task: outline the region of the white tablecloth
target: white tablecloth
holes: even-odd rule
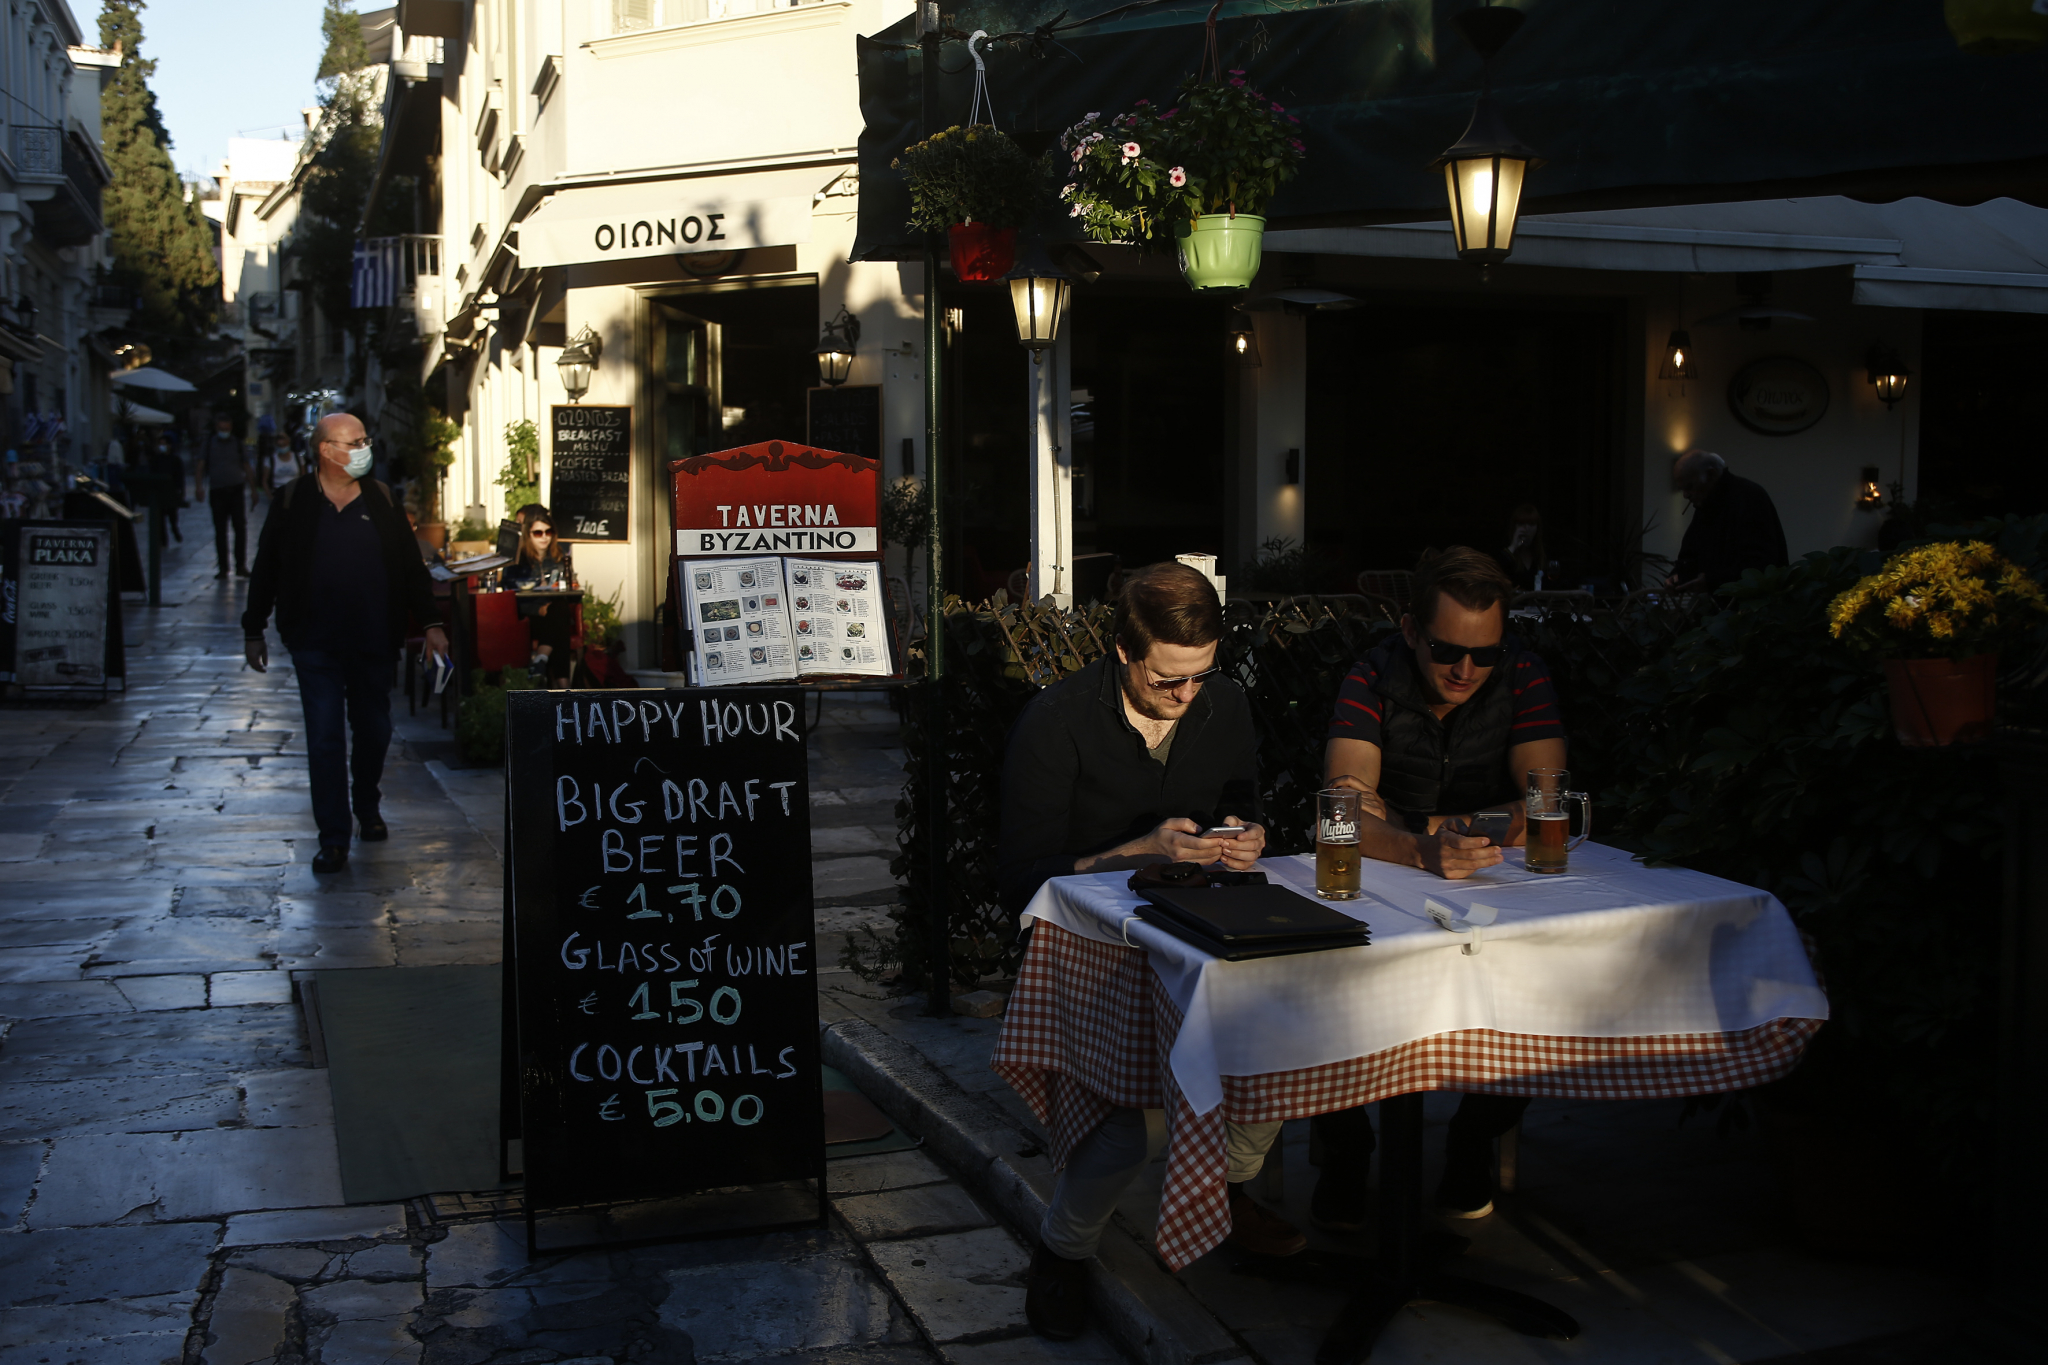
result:
[[[1588,842],[1572,852],[1567,874],[1528,874],[1515,848],[1499,868],[1462,882],[1367,859],[1362,871],[1363,900],[1327,903],[1370,924],[1370,946],[1226,963],[1136,918],[1128,871],[1051,878],[1022,913],[1091,938],[1142,947],[1184,1017],[1171,1057],[1176,1082],[1197,1114],[1222,1102],[1222,1078],[1305,1069],[1366,1055],[1436,1034],[1473,1029],[1572,1037],[1621,1037],[1743,1030],[1776,1018],[1828,1018],[1828,1006],[1787,911],[1764,891],[1683,869],[1644,867],[1619,851]],[[1431,897],[1466,918],[1474,905],[1497,911],[1497,920],[1475,935],[1442,930],[1424,908]],[[1262,860],[1268,879],[1312,897],[1315,861],[1307,856]]]

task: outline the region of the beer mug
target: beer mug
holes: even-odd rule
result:
[[[1569,790],[1569,771],[1534,767],[1528,771],[1526,813],[1526,865],[1532,873],[1561,873],[1567,869],[1569,851],[1585,841],[1591,834],[1590,798],[1587,793]],[[1579,803],[1582,823],[1581,833],[1576,841],[1570,840],[1567,803]]]
[[[1316,833],[1316,891],[1321,898],[1336,900],[1358,899],[1361,894],[1360,871],[1360,825],[1362,794],[1356,790],[1332,788],[1317,793],[1318,813]]]

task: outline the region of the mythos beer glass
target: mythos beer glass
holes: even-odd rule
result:
[[[1331,787],[1318,793],[1318,817],[1316,835],[1316,892],[1323,898],[1337,900],[1360,898],[1360,832],[1361,792]]]
[[[1532,873],[1561,873],[1567,869],[1569,851],[1585,841],[1591,831],[1591,808],[1588,793],[1569,790],[1569,772],[1565,770],[1535,768],[1528,770],[1526,816],[1526,865]],[[1568,803],[1579,803],[1581,814],[1581,833],[1576,841],[1569,839]]]

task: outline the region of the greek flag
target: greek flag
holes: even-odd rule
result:
[[[356,244],[354,251],[351,296],[351,307],[356,309],[385,308],[395,304],[400,260],[398,239],[394,238],[366,239]]]

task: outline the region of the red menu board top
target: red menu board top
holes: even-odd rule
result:
[[[793,442],[771,441],[670,461],[676,555],[690,557],[765,554],[833,555],[877,553],[880,461],[856,455],[819,449]]]

